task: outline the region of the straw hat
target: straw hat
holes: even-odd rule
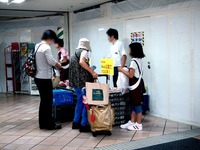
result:
[[[91,51],[90,42],[89,40],[85,38],[81,38],[79,41],[78,47],[75,49],[84,49],[90,51]]]

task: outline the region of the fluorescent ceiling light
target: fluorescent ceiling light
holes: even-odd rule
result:
[[[102,28],[99,28],[98,31],[104,31],[106,29]]]
[[[10,1],[8,0],[0,0],[0,2],[7,3]]]
[[[26,0],[0,0],[0,2],[7,3],[7,4],[16,3],[21,3],[25,1]]]
[[[26,0],[15,0],[11,1],[11,3],[21,3],[25,1]]]

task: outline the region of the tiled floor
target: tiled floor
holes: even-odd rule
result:
[[[144,116],[143,121],[143,131],[132,132],[115,127],[112,132],[112,136],[101,136],[93,137],[91,133],[81,133],[77,130],[71,130],[71,123],[63,123],[63,129],[56,131],[52,131],[40,130],[38,127],[37,117],[39,101],[39,96],[17,95],[8,95],[0,94],[0,149],[4,150],[8,149],[25,150],[61,150],[59,149],[66,150],[89,150],[98,147],[115,144],[127,142],[133,140],[137,140],[145,138],[152,137],[172,133],[194,129],[195,127],[179,123],[164,119],[151,116]]]

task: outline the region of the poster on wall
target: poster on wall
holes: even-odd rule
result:
[[[133,43],[137,42],[142,44],[143,47],[144,45],[144,31],[140,32],[132,32],[131,35],[131,43]]]

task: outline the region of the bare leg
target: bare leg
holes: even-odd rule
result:
[[[133,110],[131,117],[131,122],[136,122],[136,114]]]
[[[137,119],[137,123],[140,124],[142,123],[142,113],[140,113],[136,115]]]

